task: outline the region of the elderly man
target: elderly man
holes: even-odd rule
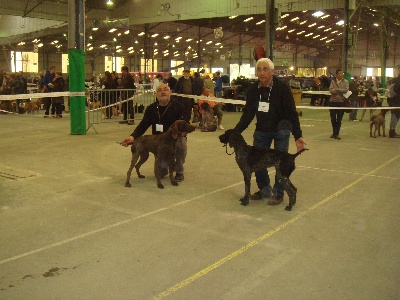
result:
[[[167,131],[176,120],[184,119],[183,115],[184,113],[183,106],[178,101],[171,101],[171,90],[167,84],[161,83],[156,90],[156,101],[148,106],[145,112],[142,120],[130,136],[125,138],[120,145],[127,146],[133,142],[135,138],[142,136],[151,125],[152,128],[152,133],[153,135],[162,133]],[[187,152],[187,137],[183,137],[178,140],[176,152],[175,156],[176,160],[175,169],[176,174],[175,179],[177,181],[184,181],[184,165]],[[165,163],[162,168],[162,174],[164,175],[168,173],[167,166]]]
[[[307,145],[303,138],[298,115],[290,88],[286,83],[277,77],[273,77],[274,71],[274,64],[269,58],[262,58],[257,61],[256,68],[256,73],[258,80],[247,89],[246,102],[241,119],[234,129],[242,132],[246,129],[256,116],[257,121],[254,136],[254,146],[266,148],[270,148],[274,140],[274,149],[288,152],[290,132],[294,135],[297,151],[301,150]],[[273,205],[279,204],[283,201],[284,191],[283,187],[278,182],[275,176],[275,185],[271,188],[269,175],[267,169],[255,173],[259,191],[252,195],[252,199],[257,200],[269,197],[268,204]]]

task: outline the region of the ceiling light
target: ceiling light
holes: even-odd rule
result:
[[[130,30],[127,30],[123,33],[125,34],[129,34],[130,32]]]
[[[256,25],[259,25],[265,22],[265,20],[262,20],[258,22],[257,21]]]
[[[39,43],[38,46],[39,47],[43,47],[43,43]]]
[[[375,23],[373,24],[375,27],[379,27],[379,24]]]
[[[168,35],[163,37],[165,38],[163,39],[169,39],[171,37]]]
[[[294,29],[292,29],[287,32],[290,33],[296,30]]]
[[[308,21],[306,20],[303,21],[298,24],[302,25],[306,23]]]
[[[287,13],[283,15],[282,14],[281,19],[288,17],[290,15]]]
[[[320,11],[317,11],[312,14],[314,17],[320,17],[324,15],[324,13]]]
[[[318,23],[314,23],[307,26],[310,28],[313,27]]]
[[[320,39],[322,41],[328,38],[326,37],[324,37]]]
[[[342,26],[343,24],[344,26],[344,22],[345,21],[341,20],[337,22],[336,25]]]
[[[134,53],[134,50],[130,50],[129,53]]]
[[[142,36],[146,33],[144,32],[142,32],[138,34],[138,36]]]
[[[185,41],[188,42],[189,42],[193,40],[192,38],[189,38]]]
[[[320,18],[323,19],[324,19],[330,16],[331,15],[325,15]]]
[[[325,27],[326,26],[322,25],[316,28],[320,29]]]
[[[242,22],[247,22],[254,19],[253,17],[250,17],[246,19]]]
[[[229,19],[233,19],[237,17],[237,15],[235,16],[230,16]]]
[[[306,31],[301,31],[296,34],[299,35],[300,35],[304,33]]]
[[[98,29],[98,27],[93,27],[92,29],[93,31],[97,31]]]
[[[109,6],[114,4],[112,0],[108,0],[107,2],[107,6],[108,4]]]
[[[25,42],[21,42],[17,44],[17,45],[21,46],[25,44]]]
[[[298,18],[300,17],[296,17],[292,19],[289,21],[293,22],[300,19]]]
[[[312,38],[314,39],[320,37],[320,35],[316,35]]]
[[[209,41],[206,43],[207,45],[212,43],[212,41]]]
[[[156,33],[150,36],[154,38],[156,37],[160,34]]]
[[[117,30],[116,28],[113,28],[108,31],[111,33]]]

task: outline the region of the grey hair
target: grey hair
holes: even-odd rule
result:
[[[256,69],[257,69],[260,63],[265,62],[269,65],[270,70],[274,70],[274,63],[268,58],[261,58],[257,61],[256,65]]]

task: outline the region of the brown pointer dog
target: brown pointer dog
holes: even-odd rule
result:
[[[378,130],[378,134],[380,137],[380,127],[382,127],[383,133],[383,137],[385,137],[385,116],[387,112],[387,110],[381,110],[381,111],[378,115],[374,115],[371,117],[370,124],[370,137],[372,137],[376,138],[376,133]],[[375,124],[374,136],[373,134],[372,136],[372,129]]]
[[[130,167],[127,173],[127,177],[125,187],[131,187],[130,178],[132,171],[134,167],[139,178],[146,178],[139,171],[141,165],[147,161],[150,152],[154,154],[155,158],[154,173],[156,177],[158,188],[163,189],[164,187],[161,183],[161,163],[164,161],[168,162],[169,173],[169,177],[172,185],[177,186],[178,182],[174,179],[173,175],[175,159],[175,145],[178,137],[194,131],[195,127],[182,120],[176,120],[165,133],[154,135],[144,135],[134,140],[131,147],[132,153],[132,158]],[[140,159],[138,163],[137,162],[140,156]]]
[[[286,152],[273,149],[268,149],[257,147],[247,145],[247,144],[242,136],[238,131],[232,130],[227,130],[223,135],[219,136],[220,141],[226,148],[229,143],[229,146],[234,148],[236,162],[243,173],[245,184],[245,193],[244,197],[240,199],[241,204],[245,206],[249,204],[251,177],[253,172],[265,169],[269,167],[275,166],[276,170],[276,174],[279,182],[287,193],[289,197],[289,205],[284,208],[288,211],[291,211],[296,202],[296,197],[297,189],[290,181],[289,177],[295,168],[295,158],[304,151],[309,149],[303,149],[295,154],[290,154]]]

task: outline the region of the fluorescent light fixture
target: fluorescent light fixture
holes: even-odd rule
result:
[[[253,17],[250,17],[246,19],[242,22],[248,22],[254,19]]]
[[[138,36],[142,36],[146,33],[144,32],[142,32],[138,34]]]
[[[156,33],[150,36],[153,38],[154,38],[158,36],[160,34]]]
[[[331,15],[325,15],[320,18],[323,19],[324,19],[330,16]]]
[[[289,21],[293,22],[300,19],[298,18],[300,17],[296,17],[292,19]]]
[[[341,20],[337,22],[336,25],[342,26],[343,24],[344,26],[344,20]]]
[[[115,28],[113,28],[109,30],[110,33],[114,32],[118,29]]]
[[[126,30],[124,33],[125,35],[126,33],[126,35],[130,33],[130,30]]]
[[[287,32],[290,33],[296,30],[294,29],[292,29]]]
[[[258,22],[257,21],[256,25],[261,25],[259,24],[265,23],[265,20],[262,20]]]
[[[97,31],[98,29],[98,27],[93,27],[92,29],[93,31]]]
[[[108,4],[109,6],[114,4],[112,0],[108,0],[107,2],[107,6]]]
[[[320,35],[316,35],[312,38],[314,39],[320,37]]]
[[[321,11],[317,11],[312,14],[314,17],[320,17],[324,15],[325,14]]]
[[[308,20],[305,20],[303,21],[298,24],[302,25],[308,22],[306,21]]]
[[[235,16],[230,16],[229,19],[233,19],[237,17],[237,15]]]

